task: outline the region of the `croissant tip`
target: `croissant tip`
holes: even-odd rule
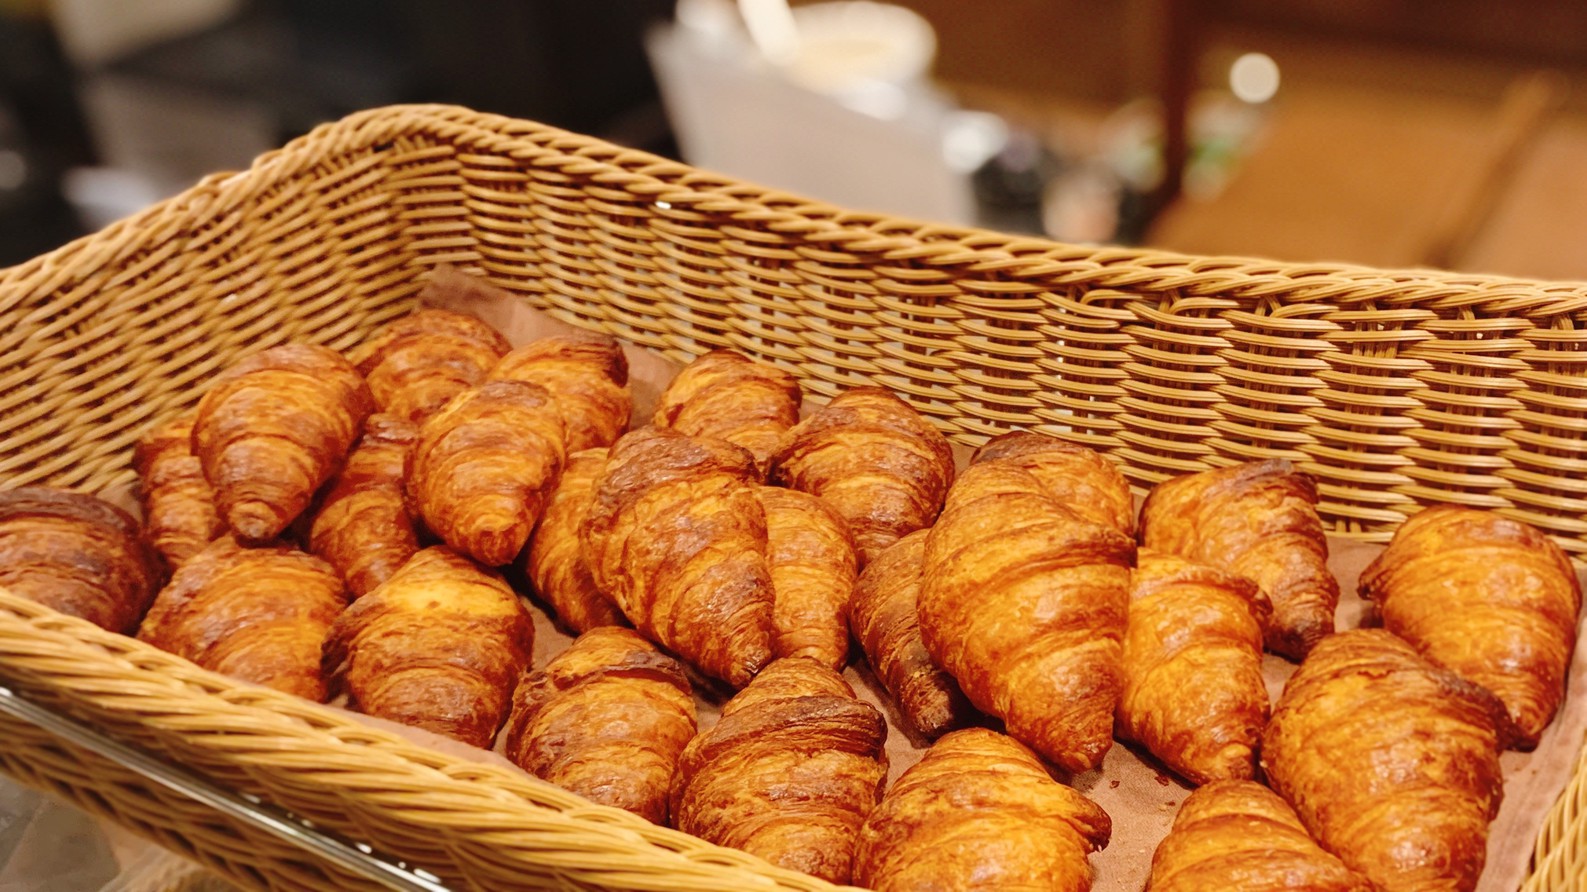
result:
[[[251,542],[262,542],[271,540],[278,536],[284,527],[281,523],[278,514],[266,503],[256,500],[232,503],[226,513],[227,523],[240,539]]]

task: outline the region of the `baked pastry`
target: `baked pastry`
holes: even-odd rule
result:
[[[1261,762],[1272,787],[1287,799],[1317,842],[1380,888],[1397,890],[1473,890],[1484,865],[1487,831],[1503,797],[1499,758],[1509,724],[1502,706],[1490,693],[1429,662],[1402,640],[1382,628],[1339,632],[1320,641],[1285,686],[1264,736]]]
[[[1533,749],[1564,699],[1567,673],[1573,654],[1582,597],[1576,573],[1564,551],[1536,527],[1494,513],[1448,505],[1423,510],[1400,526],[1389,546],[1360,576],[1360,595],[1375,602],[1384,627],[1401,637],[1434,662],[1491,691],[1503,702],[1518,731],[1515,743],[1523,749]]]
[[[234,533],[246,542],[267,542],[277,537],[309,506],[317,489],[337,470],[375,407],[369,390],[360,374],[334,350],[306,344],[286,344],[249,356],[218,376],[199,402],[192,435],[193,453],[199,458],[205,477],[214,489],[217,511]]]
[[[720,722],[691,741],[681,756],[672,794],[672,815],[676,828],[719,845],[741,849],[777,865],[843,885],[849,881],[857,831],[881,797],[887,774],[885,721],[875,708],[856,699],[851,688],[834,670],[803,656],[775,660],[723,707]]]
[[[910,533],[880,553],[860,575],[854,587],[849,607],[849,625],[873,672],[891,696],[905,722],[915,734],[930,739],[972,723],[976,714],[952,677],[934,664],[921,639],[917,609],[927,530]]]
[[[608,449],[597,448],[571,454],[525,553],[524,570],[535,592],[544,600],[560,623],[578,634],[601,626],[626,625],[626,620],[615,604],[596,584],[582,553],[580,532],[597,480],[605,466]]]
[[[1161,841],[1153,858],[1147,892],[1282,892],[1289,889],[1310,892],[1375,892],[1371,884],[1313,841],[1290,806],[1269,789],[1251,780],[1219,780],[1195,790],[1183,803],[1168,835]]]
[[[505,582],[496,574],[441,546],[423,549],[378,588],[355,601],[335,623],[325,647],[324,664],[331,677],[333,692],[348,694],[348,708],[447,736],[479,747],[489,747],[507,715],[513,689],[530,662],[534,633],[531,617]]]
[[[0,587],[64,614],[79,617],[113,632],[132,633],[164,580],[160,557],[143,536],[136,522],[122,510],[93,496],[45,487],[24,487],[0,491]]]
[[[322,496],[308,535],[309,550],[329,562],[342,576],[353,598],[368,593],[387,579],[419,550],[416,529],[404,499],[405,463],[418,432],[414,424],[379,413],[367,419],[363,435]]]
[[[480,382],[511,346],[493,327],[471,316],[443,309],[424,308],[385,325],[349,355],[359,372],[365,376],[380,412],[417,424],[441,408],[456,395]]]
[[[494,380],[462,392],[421,425],[409,460],[406,490],[410,506],[429,529],[454,550],[492,568],[508,564],[521,553],[553,491],[565,461],[564,433],[560,414],[554,410],[549,393],[540,386],[518,381]]]
[[[1338,582],[1328,568],[1326,535],[1316,510],[1317,492],[1313,479],[1294,470],[1288,461],[1271,459],[1170,479],[1152,489],[1141,511],[1141,543],[1144,547],[1186,557],[1253,580],[1268,597],[1273,609],[1264,636],[1266,649],[1299,661],[1323,637],[1332,633],[1339,594]]]
[[[212,671],[321,702],[328,693],[321,669],[321,655],[328,631],[348,601],[342,579],[325,561],[288,546],[276,544],[245,548],[229,535],[212,543],[181,566],[155,600],[137,635],[140,639]]]
[[[861,387],[842,392],[827,405],[786,432],[772,457],[772,482],[815,495],[828,503],[847,524],[863,565],[905,534],[932,525],[954,476],[954,458],[948,441],[936,427],[891,392],[875,387]]]
[[[670,429],[651,427],[627,433],[611,448],[581,530],[583,552],[597,587],[609,596],[642,633],[712,677],[742,688],[773,656],[773,585],[766,555],[767,539],[765,516],[755,495],[757,475],[749,452],[720,439],[690,437]]]
[[[1043,765],[1021,744],[997,732],[979,728],[956,731],[939,739],[916,764],[903,773],[865,823],[859,835],[853,880],[857,884],[881,892],[959,892],[963,890],[1054,890],[1080,892],[1091,888],[1093,873],[1087,855],[1106,846],[1112,833],[1109,815],[1082,794],[1052,779]]]
[[[524,676],[515,691],[512,713],[505,730],[505,755],[526,771],[602,805],[625,809],[660,825],[667,825],[669,787],[683,749],[696,734],[696,707],[682,665],[629,629],[601,626],[583,634],[541,670]]]
[[[133,468],[139,477],[145,534],[173,569],[226,532],[226,526],[215,510],[213,490],[204,476],[201,464],[191,451],[192,418],[188,417],[174,421],[152,431],[137,444],[133,453]]]
[[[1197,784],[1223,779],[1252,779],[1255,775],[1256,753],[1270,710],[1262,669],[1262,621],[1269,607],[1257,586],[1248,580],[1179,557],[1141,549],[1133,576],[1127,629],[1123,649],[1123,690],[1115,720],[1118,738],[1139,742],[1178,774]]]
[[[628,364],[620,345],[608,336],[582,332],[540,338],[505,355],[490,371],[488,378],[526,381],[544,387],[564,422],[567,452],[571,453],[611,445],[628,425],[633,402],[628,384]]]
[[[1095,450],[1036,432],[1023,430],[1006,433],[990,439],[977,450],[972,462],[998,461],[1010,466],[1023,468],[1041,481],[1046,491],[1084,520],[1114,529],[1127,536],[1134,538],[1136,514],[1133,496],[1128,483],[1116,465]]]
[[[817,497],[793,490],[761,486],[755,491],[765,515],[768,541],[767,557],[775,594],[773,617],[774,649],[777,656],[809,656],[839,671],[847,664],[849,645],[847,611],[856,576],[856,558],[851,538],[842,519]]]
[[[721,348],[698,357],[677,374],[661,394],[653,419],[655,426],[675,429],[691,436],[720,438],[751,451],[762,481],[765,477],[769,460],[781,436],[798,421],[802,394],[798,380],[777,366],[753,361],[738,352]]]
[[[1116,529],[1085,520],[1060,496],[1074,484],[1054,481],[1028,455],[1004,459],[993,454],[974,462],[953,486],[941,516],[928,534],[917,610],[923,643],[935,663],[951,674],[974,706],[1003,720],[1010,734],[1065,770],[1077,773],[1097,767],[1112,744],[1115,706],[1122,688],[1122,641],[1126,624],[1135,541]],[[1055,452],[1067,453],[1075,447],[1047,438]],[[1106,477],[1099,464],[1091,466],[1099,480]]]

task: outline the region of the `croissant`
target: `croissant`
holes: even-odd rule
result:
[[[387,579],[419,550],[416,531],[403,497],[404,465],[418,431],[412,424],[384,414],[369,417],[362,438],[349,455],[343,468],[332,478],[309,532],[310,551],[326,560],[341,574],[354,598],[369,592]]]
[[[133,467],[139,477],[146,535],[173,569],[225,532],[226,526],[216,512],[213,491],[204,476],[201,464],[191,451],[192,419],[184,418],[160,427],[141,440],[133,451]]]
[[[954,677],[975,707],[1004,720],[1009,734],[1071,773],[1095,768],[1111,746],[1115,706],[1122,688],[1121,662],[1135,544],[1118,530],[1084,520],[1054,493],[1065,492],[1068,484],[1054,485],[1028,457],[1000,458],[993,455],[974,462],[953,486],[940,518],[928,534],[917,610],[923,643],[935,662]],[[1075,447],[1047,438],[1055,452],[1068,452]]]
[[[1115,722],[1120,739],[1138,741],[1177,773],[1198,784],[1221,779],[1249,779],[1255,776],[1256,751],[1268,717],[1268,696],[1262,672],[1262,620],[1269,607],[1255,583],[1184,559],[1141,549],[1134,575],[1123,652],[1123,689]]]
[[[937,516],[954,475],[954,459],[948,440],[928,421],[895,395],[878,387],[861,387],[847,391],[785,433],[772,457],[772,482],[815,495],[830,505],[847,524],[859,554],[862,566],[904,535],[930,525]]]
[[[1406,892],[1473,889],[1483,868],[1488,824],[1496,814],[1502,795],[1499,756],[1509,724],[1501,704],[1488,692],[1438,668],[1386,629],[1351,630],[1322,639],[1287,683],[1263,738],[1262,765],[1273,788],[1288,800],[1317,842],[1380,888]]]
[[[698,357],[676,375],[662,393],[652,422],[657,426],[672,428],[691,436],[720,438],[751,451],[763,480],[771,454],[782,435],[798,421],[802,394],[798,380],[779,367],[753,361],[734,350],[718,349]]]
[[[851,688],[836,671],[804,656],[776,659],[724,706],[718,723],[692,740],[682,753],[670,801],[676,828],[719,845],[741,849],[777,865],[841,884],[849,882],[856,833],[881,796],[887,775],[886,724],[877,709],[855,698]]]
[[[849,616],[850,627],[874,673],[891,696],[906,723],[918,735],[931,739],[971,723],[976,715],[954,679],[933,663],[921,639],[917,609],[927,530],[910,533],[880,553],[860,575],[852,591]]]
[[[1577,576],[1562,548],[1531,525],[1480,510],[1443,506],[1423,510],[1402,525],[1386,550],[1361,574],[1360,594],[1376,602],[1384,627],[1403,638],[1432,661],[1493,692],[1506,707],[1517,728],[1517,746],[1532,749],[1564,699],[1567,670],[1571,662],[1582,598]]]
[[[604,626],[584,633],[543,669],[523,678],[514,695],[512,713],[507,726],[505,752],[509,759],[534,775],[603,805],[625,809],[660,825],[666,825],[671,781],[681,753],[696,733],[696,707],[682,664],[659,651],[632,630]]]
[[[1266,649],[1299,660],[1323,637],[1332,633],[1339,594],[1338,582],[1327,567],[1327,545],[1323,527],[1316,510],[1317,490],[1312,478],[1295,472],[1287,461],[1277,460],[1244,464],[1171,479],[1152,489],[1141,510],[1143,547],[1180,555],[1250,579],[1259,585],[1273,607],[1264,635]]]
[[[162,583],[161,557],[144,538],[135,521],[123,511],[93,496],[45,487],[23,487],[0,492],[0,587],[64,614],[79,617],[113,632],[129,633],[137,626]]]
[[[816,497],[797,491],[763,486],[755,490],[767,523],[769,569],[775,594],[773,617],[774,651],[779,656],[809,656],[841,672],[847,661],[849,647],[847,611],[856,576],[856,558],[852,542],[842,519]]]
[[[623,435],[610,450],[581,530],[582,550],[597,587],[609,596],[642,633],[713,677],[740,688],[772,658],[774,589],[766,556],[767,536],[765,516],[755,496],[756,473],[748,452],[719,439],[693,438],[669,429],[649,427]]]
[[[1032,431],[1015,431],[992,438],[978,449],[972,462],[998,461],[1030,471],[1051,495],[1083,519],[1095,524],[1115,529],[1126,536],[1135,537],[1135,505],[1128,482],[1113,463],[1092,449]]]
[[[861,828],[855,859],[854,883],[881,892],[953,892],[976,889],[1032,889],[1079,892],[1090,889],[1093,876],[1087,855],[1106,846],[1112,833],[1110,817],[1082,794],[1052,779],[1043,765],[1023,746],[1000,733],[977,728],[951,732],[936,742],[917,764],[904,772]]]
[[[535,592],[544,600],[560,623],[577,634],[603,626],[626,626],[626,620],[615,604],[596,584],[582,553],[580,530],[586,516],[596,483],[606,463],[608,450],[596,447],[571,455],[525,553],[524,572]]]
[[[309,505],[317,489],[337,470],[374,408],[371,393],[359,373],[335,351],[313,345],[287,344],[250,356],[217,377],[199,403],[192,436],[193,452],[199,458],[206,479],[214,487],[217,510],[233,531],[246,542],[266,542],[280,535]]]
[[[320,559],[282,544],[244,548],[231,536],[216,540],[181,566],[155,600],[138,633],[139,639],[218,673],[320,702],[325,701],[327,692],[321,669],[321,655],[328,631],[348,601],[343,583],[332,567]]]
[[[544,387],[551,397],[552,404],[562,417],[566,433],[566,448],[569,453],[611,445],[627,427],[632,407],[632,399],[628,384],[628,364],[621,347],[610,337],[589,333],[578,333],[541,338],[507,353],[490,372],[488,378],[524,381]]]
[[[480,382],[511,346],[493,327],[471,316],[442,309],[425,308],[385,325],[351,354],[351,360],[367,380],[379,411],[416,424],[440,409],[456,395]]]
[[[1267,788],[1250,780],[1217,780],[1196,790],[1184,801],[1169,833],[1159,845],[1153,858],[1147,892],[1281,892],[1288,889],[1312,892],[1374,892],[1372,885],[1312,840],[1289,805]]]
[[[351,709],[444,735],[480,747],[488,747],[507,715],[514,686],[531,661],[534,628],[529,615],[507,584],[496,574],[441,546],[423,549],[378,588],[355,601],[335,622],[325,646],[324,661],[335,693],[347,693]]]
[[[421,425],[409,460],[406,490],[411,510],[449,547],[487,566],[503,566],[519,555],[540,517],[565,463],[564,432],[560,415],[552,410],[550,396],[543,387],[519,381],[495,380],[463,392]]]

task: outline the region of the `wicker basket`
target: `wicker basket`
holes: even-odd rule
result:
[[[377,109],[318,129],[235,175],[212,176],[178,198],[0,275],[0,486],[41,482],[93,491],[130,483],[129,448],[142,429],[193,404],[203,381],[243,354],[294,339],[348,348],[378,325],[410,310],[427,269],[446,262],[484,275],[558,317],[683,359],[718,346],[732,346],[789,367],[818,395],[866,381],[891,386],[966,444],[1013,426],[1034,426],[1110,453],[1141,488],[1167,476],[1258,457],[1285,456],[1319,479],[1324,517],[1337,533],[1381,540],[1422,503],[1449,502],[1498,509],[1549,530],[1573,554],[1587,553],[1587,330],[1587,286],[1076,247],[846,213],[528,122],[432,106]],[[0,592],[0,684],[34,704],[255,801],[271,804],[462,888],[825,889],[829,885],[584,802],[513,772],[447,757],[295,698],[232,683],[166,654]],[[253,822],[159,783],[79,739],[0,712],[0,771],[67,797],[251,887],[348,888],[371,881]],[[1542,828],[1529,890],[1572,889],[1587,857],[1587,786],[1580,773]]]

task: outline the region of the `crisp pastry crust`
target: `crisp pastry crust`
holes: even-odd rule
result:
[[[227,530],[216,510],[213,490],[204,476],[201,463],[192,452],[192,417],[184,417],[154,430],[136,445],[133,455],[133,467],[140,479],[140,492],[146,535],[164,558],[168,567],[175,569]]]
[[[580,529],[588,512],[596,483],[604,468],[608,452],[607,448],[595,448],[571,455],[524,555],[524,571],[535,591],[551,609],[560,624],[578,634],[601,626],[626,625],[626,620],[614,602],[597,585],[583,556]]]
[[[849,640],[847,613],[856,578],[857,557],[844,521],[820,499],[799,491],[761,486],[755,492],[765,514],[768,539],[768,561],[775,593],[773,619],[775,652],[779,656],[809,656],[841,672],[848,660]]]
[[[419,550],[417,532],[404,498],[405,464],[418,432],[415,426],[393,416],[377,414],[367,419],[363,435],[321,497],[309,533],[309,550],[329,562],[342,576],[352,597],[362,596],[380,585]]]
[[[632,409],[632,398],[628,384],[628,364],[620,345],[611,337],[590,333],[576,333],[541,338],[507,353],[489,372],[488,378],[525,381],[545,388],[551,398],[551,404],[563,418],[567,453],[609,446],[627,429]]]
[[[487,373],[511,347],[505,338],[487,323],[468,315],[442,309],[425,308],[387,324],[352,352],[349,358],[366,378],[379,411],[417,425],[457,395],[484,380]]]
[[[798,422],[802,393],[797,378],[776,366],[752,360],[734,350],[718,349],[698,357],[677,374],[662,393],[652,420],[656,426],[672,428],[690,436],[719,438],[749,450],[754,457],[760,478],[764,481],[770,457],[783,434]]]

